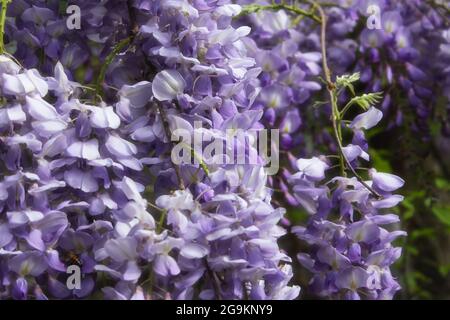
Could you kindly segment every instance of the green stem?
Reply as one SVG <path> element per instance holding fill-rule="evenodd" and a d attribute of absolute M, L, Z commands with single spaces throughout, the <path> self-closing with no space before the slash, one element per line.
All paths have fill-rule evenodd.
<path fill-rule="evenodd" d="M 249 14 L 254 13 L 265 10 L 276 11 L 280 10 L 284 10 L 300 15 L 310 18 L 320 24 L 321 19 L 312 12 L 307 11 L 297 7 L 293 5 L 289 5 L 284 3 L 279 4 L 273 3 L 269 5 L 261 5 L 253 4 L 244 6 L 240 16 Z"/>
<path fill-rule="evenodd" d="M 353 106 L 354 102 L 353 100 L 352 100 L 348 102 L 342 110 L 341 109 L 340 115 L 343 117 L 350 108 L 351 107 Z"/>
<path fill-rule="evenodd" d="M 310 0 L 314 7 L 318 9 L 321 17 L 321 40 L 322 62 L 328 92 L 330 97 L 332 112 L 333 131 L 338 145 L 340 160 L 341 173 L 345 176 L 345 164 L 348 168 L 361 184 L 367 189 L 377 198 L 381 198 L 381 195 L 369 186 L 353 167 L 343 151 L 341 124 L 342 119 L 337 102 L 337 89 L 336 85 L 332 80 L 331 72 L 329 68 L 327 58 L 326 37 L 327 19 L 323 8 L 315 1 Z"/>
<path fill-rule="evenodd" d="M 164 222 L 166 218 L 168 212 L 166 211 L 168 210 L 163 210 L 161 214 L 160 218 L 158 222 L 158 225 L 156 229 L 156 233 L 159 234 L 163 231 L 164 227 Z"/>
<path fill-rule="evenodd" d="M 134 37 L 135 36 L 131 36 L 125 39 L 124 39 L 118 43 L 117 44 L 112 51 L 107 57 L 105 61 L 100 70 L 100 72 L 96 82 L 95 89 L 95 96 L 94 101 L 97 102 L 97 96 L 101 96 L 102 86 L 105 80 L 106 73 L 109 67 L 114 60 L 117 55 L 127 46 L 131 43 Z"/>
<path fill-rule="evenodd" d="M 191 152 L 191 156 L 198 161 L 200 167 L 204 172 L 207 175 L 205 176 L 209 176 L 210 172 L 208 167 L 201 156 L 197 154 L 193 148 L 187 144 L 183 142 L 180 143 L 184 146 L 184 147 L 189 149 Z"/>
<path fill-rule="evenodd" d="M 342 122 L 341 114 L 338 109 L 337 102 L 337 96 L 335 92 L 333 91 L 332 99 L 333 99 L 332 107 L 333 109 L 332 116 L 334 120 L 333 123 L 333 128 L 336 138 L 337 136 L 337 141 L 342 143 L 343 139 L 342 134 L 342 125 L 341 120 Z M 341 146 L 339 154 L 340 165 L 341 175 L 346 178 L 345 163 L 345 155 L 343 151 Z"/>
<path fill-rule="evenodd" d="M 5 52 L 4 43 L 4 32 L 6 21 L 6 16 L 8 4 L 12 1 L 10 0 L 1 0 L 1 5 L 0 24 L 0 54 L 2 54 Z"/>

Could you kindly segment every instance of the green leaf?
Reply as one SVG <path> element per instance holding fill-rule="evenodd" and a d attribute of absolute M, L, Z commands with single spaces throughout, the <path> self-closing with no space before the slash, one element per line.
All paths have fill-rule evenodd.
<path fill-rule="evenodd" d="M 381 172 L 392 173 L 393 171 L 389 161 L 385 159 L 384 155 L 385 156 L 388 156 L 387 152 L 381 150 L 371 149 L 370 152 L 373 164 L 373 166 L 378 169 L 377 170 Z"/>
<path fill-rule="evenodd" d="M 441 178 L 436 178 L 435 183 L 436 187 L 443 190 L 450 190 L 450 182 L 445 179 Z"/>
<path fill-rule="evenodd" d="M 295 224 L 301 224 L 306 223 L 309 217 L 309 215 L 305 210 L 299 209 L 291 209 L 293 210 L 288 210 L 287 214 L 289 218 L 290 221 Z"/>
<path fill-rule="evenodd" d="M 443 207 L 436 207 L 432 208 L 432 211 L 435 216 L 444 224 L 449 227 L 450 227 L 450 205 L 447 205 Z"/>
<path fill-rule="evenodd" d="M 61 15 L 65 15 L 68 13 L 66 12 L 68 5 L 68 0 L 60 0 L 59 3 L 59 14 Z"/>
<path fill-rule="evenodd" d="M 353 83 L 359 81 L 360 77 L 360 73 L 358 72 L 351 75 L 347 75 L 339 76 L 336 78 L 336 84 L 338 88 L 342 88 L 345 87 L 349 89 L 352 93 L 354 95 L 355 95 L 355 91 L 354 88 Z"/>
<path fill-rule="evenodd" d="M 415 207 L 406 197 L 402 203 L 402 205 L 405 209 L 405 210 L 402 217 L 404 221 L 406 221 L 410 219 L 414 216 L 415 212 Z"/>
<path fill-rule="evenodd" d="M 450 271 L 450 264 L 445 264 L 447 265 L 443 265 L 439 266 L 439 270 L 440 274 L 444 277 L 447 277 L 449 275 Z"/>
<path fill-rule="evenodd" d="M 422 228 L 424 229 L 415 230 L 411 232 L 410 237 L 412 241 L 421 238 L 429 238 L 434 236 L 435 234 L 435 230 L 431 228 Z"/>
<path fill-rule="evenodd" d="M 364 94 L 360 96 L 357 96 L 352 99 L 350 103 L 356 104 L 362 108 L 362 109 L 367 110 L 372 106 L 379 103 L 382 99 L 383 97 L 382 92 L 375 92 L 377 93 L 372 93 Z"/>
<path fill-rule="evenodd" d="M 342 118 L 343 118 L 346 113 L 353 105 L 357 105 L 366 111 L 367 110 L 372 106 L 379 103 L 383 97 L 382 92 L 378 92 L 376 93 L 372 93 L 364 94 L 360 96 L 356 96 L 351 99 L 340 112 L 341 119 Z"/>
<path fill-rule="evenodd" d="M 411 245 L 407 245 L 406 247 L 405 245 L 405 251 L 406 251 L 413 256 L 418 256 L 419 254 L 419 253 L 418 249 Z"/>
<path fill-rule="evenodd" d="M 324 105 L 326 105 L 330 102 L 326 101 L 316 101 L 313 105 L 312 107 L 314 108 L 318 108 Z"/>

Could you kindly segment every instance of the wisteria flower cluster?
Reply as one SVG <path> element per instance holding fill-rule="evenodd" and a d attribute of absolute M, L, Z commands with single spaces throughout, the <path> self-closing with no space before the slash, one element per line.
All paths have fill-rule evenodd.
<path fill-rule="evenodd" d="M 392 242 L 407 234 L 394 226 L 400 221 L 394 209 L 404 198 L 394 193 L 406 182 L 396 175 L 363 168 L 371 158 L 366 131 L 377 125 L 384 116 L 390 124 L 401 122 L 402 112 L 391 101 L 394 94 L 408 100 L 417 117 L 415 124 L 420 127 L 432 108 L 431 83 L 420 52 L 432 38 L 440 50 L 425 48 L 448 59 L 449 37 L 438 11 L 418 1 L 402 5 L 403 1 L 379 1 L 386 31 L 365 31 L 360 25 L 370 1 L 345 2 L 329 7 L 313 1 L 295 5 L 284 1 L 178 0 L 32 1 L 26 0 L 2 1 L 0 79 L 0 299 L 118 299 L 122 300 L 189 299 L 268 299 L 291 300 L 301 297 L 293 266 L 297 259 L 308 273 L 311 283 L 301 289 L 320 298 L 345 299 L 392 299 L 400 286 L 391 268 L 403 250 Z M 270 131 L 281 136 L 268 142 L 271 155 L 282 158 L 277 174 L 267 171 L 268 155 L 255 141 L 254 132 Z M 303 252 L 292 252 L 279 240 L 291 232 L 309 248 Z M 295 207 L 310 214 L 305 226 L 295 225 L 286 214 L 286 208 Z M 69 29 L 67 24 L 69 4 L 79 9 L 80 28 Z M 449 69 L 434 66 L 448 87 Z M 188 132 L 190 142 L 173 139 L 179 131 Z M 194 161 L 173 161 L 179 155 Z M 80 277 L 75 279 L 72 270 L 79 271 Z M 200 138 L 200 146 L 189 143 Z M 355 88 L 366 90 L 359 96 Z"/>
<path fill-rule="evenodd" d="M 330 166 L 324 161 L 315 157 L 310 159 L 301 159 L 297 161 L 298 172 L 290 177 L 294 192 L 298 200 L 312 215 L 307 227 L 294 227 L 294 233 L 311 245 L 311 253 L 299 253 L 298 260 L 315 275 L 311 280 L 311 287 L 319 296 L 343 299 L 391 299 L 400 287 L 392 275 L 389 267 L 400 257 L 401 249 L 393 246 L 391 242 L 400 236 L 407 234 L 403 231 L 389 231 L 381 226 L 399 222 L 399 216 L 385 211 L 394 207 L 404 198 L 391 193 L 404 185 L 404 181 L 395 175 L 378 172 L 372 168 L 369 173 L 371 180 L 365 182 L 374 190 L 369 189 L 354 177 L 352 178 L 338 176 L 323 185 L 319 185 Z M 381 119 L 381 111 L 371 107 L 367 112 L 356 117 L 349 126 L 354 130 L 369 129 Z M 359 145 L 349 144 L 343 151 L 351 162 L 357 157 L 367 159 L 368 155 Z"/>

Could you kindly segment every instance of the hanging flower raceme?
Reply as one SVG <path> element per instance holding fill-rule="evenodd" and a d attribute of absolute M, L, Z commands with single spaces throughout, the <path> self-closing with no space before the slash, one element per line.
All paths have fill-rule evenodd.
<path fill-rule="evenodd" d="M 404 185 L 404 181 L 395 175 L 378 172 L 374 169 L 369 170 L 370 180 L 363 183 L 356 178 L 335 177 L 324 184 L 326 172 L 330 167 L 326 160 L 314 157 L 310 159 L 301 159 L 297 161 L 298 172 L 290 177 L 295 196 L 300 204 L 310 213 L 311 217 L 306 227 L 294 227 L 293 232 L 310 246 L 308 253 L 299 253 L 298 258 L 300 263 L 313 274 L 310 284 L 310 291 L 320 297 L 331 297 L 337 299 L 391 299 L 400 288 L 389 267 L 401 256 L 401 248 L 395 247 L 392 243 L 395 239 L 406 234 L 402 231 L 392 231 L 385 227 L 399 222 L 399 216 L 389 213 L 404 197 L 392 193 Z M 362 129 L 369 129 L 380 121 L 382 114 L 379 110 L 372 108 L 366 112 L 357 116 L 350 125 L 358 137 L 363 136 Z M 359 144 L 355 143 L 343 148 L 348 161 L 353 162 L 358 156 L 368 161 L 364 139 L 360 139 Z"/>
<path fill-rule="evenodd" d="M 137 254 L 110 256 L 116 262 L 105 265 L 112 275 L 123 272 L 124 265 L 136 266 L 142 258 L 149 264 L 137 282 L 127 281 L 127 291 L 139 284 L 152 292 L 150 298 L 246 299 L 293 299 L 299 294 L 299 288 L 287 286 L 292 274 L 289 266 L 290 260 L 278 247 L 277 240 L 285 232 L 277 225 L 285 210 L 273 208 L 270 193 L 266 188 L 267 176 L 263 168 L 264 160 L 245 139 L 251 139 L 250 130 L 261 130 L 262 111 L 251 109 L 259 88 L 254 86 L 260 69 L 255 67 L 255 59 L 248 57 L 242 41 L 249 32 L 249 27 L 233 28 L 230 24 L 233 16 L 239 12 L 239 6 L 224 3 L 205 7 L 183 1 L 167 2 L 157 1 L 140 13 L 148 19 L 140 28 L 139 37 L 143 37 L 143 46 L 151 48 L 147 58 L 160 68 L 151 81 L 123 87 L 119 93 L 118 114 L 126 119 L 131 139 L 141 141 L 152 154 L 141 161 L 154 177 L 155 212 L 159 217 L 155 232 L 138 225 L 124 229 L 104 246 L 122 252 L 129 246 Z M 123 291 L 123 281 L 108 289 L 108 297 L 131 297 Z M 175 160 L 173 151 L 180 146 L 181 142 L 182 161 Z M 232 158 L 242 149 L 244 165 Z M 246 164 L 256 152 L 256 168 Z M 191 142 L 199 135 L 201 144 L 193 146 Z M 182 135 L 183 141 L 172 141 L 178 132 Z M 244 133 L 243 137 L 234 136 L 235 131 Z"/>
<path fill-rule="evenodd" d="M 148 147 L 127 141 L 121 136 L 127 129 L 117 130 L 122 122 L 114 107 L 103 104 L 96 106 L 81 103 L 76 96 L 81 94 L 81 86 L 68 80 L 60 64 L 56 66 L 54 78 L 42 78 L 36 70 L 24 70 L 6 56 L 1 56 L 1 89 L 5 104 L 1 113 L 2 180 L 0 184 L 2 217 L 1 234 L 2 295 L 20 299 L 49 297 L 66 298 L 70 296 L 85 297 L 100 289 L 94 287 L 98 274 L 109 270 L 102 269 L 102 262 L 110 256 L 103 253 L 107 245 L 137 224 L 150 230 L 156 229 L 153 217 L 146 211 L 147 203 L 137 194 L 129 195 L 123 185 L 132 185 L 133 190 L 143 191 L 142 185 L 130 179 L 127 174 L 138 180 L 145 181 L 138 173 L 143 170 L 143 161 L 139 155 L 148 153 Z M 73 255 L 84 276 L 80 288 L 72 291 L 65 284 L 67 267 L 74 262 Z M 121 268 L 120 280 L 136 281 L 141 273 L 135 264 L 129 263 Z M 57 101 L 53 105 L 47 101 Z"/>

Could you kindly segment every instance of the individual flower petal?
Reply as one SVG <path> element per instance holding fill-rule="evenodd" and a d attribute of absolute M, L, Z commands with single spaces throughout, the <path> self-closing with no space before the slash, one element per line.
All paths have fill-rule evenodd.
<path fill-rule="evenodd" d="M 350 265 L 350 263 L 349 259 L 339 252 L 334 248 L 329 246 L 327 246 L 319 249 L 317 253 L 317 257 L 321 262 L 326 263 L 335 269 L 340 269 Z"/>
<path fill-rule="evenodd" d="M 403 201 L 404 197 L 400 195 L 393 195 L 377 201 L 372 201 L 373 208 L 374 207 L 378 209 L 390 208 L 394 207 L 398 204 Z"/>
<path fill-rule="evenodd" d="M 71 144 L 67 149 L 67 154 L 70 156 L 88 160 L 92 160 L 99 159 L 100 157 L 98 141 L 97 139 L 91 139 L 93 140 L 85 141 L 77 141 Z"/>
<path fill-rule="evenodd" d="M 132 261 L 138 256 L 136 251 L 137 245 L 135 238 L 126 238 L 114 239 L 108 240 L 105 244 L 105 249 L 108 255 L 113 259 L 118 262 Z"/>
<path fill-rule="evenodd" d="M 25 253 L 16 256 L 10 259 L 8 264 L 11 270 L 22 276 L 30 275 L 31 276 L 36 277 L 40 275 L 47 269 L 47 265 L 44 256 L 37 252 L 32 252 L 30 253 Z"/>
<path fill-rule="evenodd" d="M 8 225 L 6 223 L 4 224 L 0 224 L 0 248 L 2 248 L 10 243 L 13 239 L 13 235 L 10 233 Z"/>
<path fill-rule="evenodd" d="M 352 161 L 360 157 L 367 161 L 371 160 L 370 159 L 369 155 L 359 146 L 357 145 L 350 144 L 345 147 L 342 148 L 343 151 L 345 155 L 349 161 Z"/>
<path fill-rule="evenodd" d="M 94 107 L 90 116 L 90 122 L 93 128 L 106 128 L 117 129 L 120 125 L 120 119 L 114 111 L 112 107 Z"/>
<path fill-rule="evenodd" d="M 325 178 L 325 171 L 329 168 L 328 164 L 327 164 L 318 158 L 314 157 L 310 159 L 299 159 L 297 162 L 297 166 L 301 173 L 303 173 L 307 178 L 312 180 L 315 181 L 319 181 Z"/>
<path fill-rule="evenodd" d="M 117 136 L 113 135 L 109 135 L 109 136 L 105 144 L 106 147 L 111 154 L 121 157 L 128 157 L 133 155 L 137 153 L 137 148 L 135 145 L 128 141 Z"/>
<path fill-rule="evenodd" d="M 137 264 L 136 261 L 129 261 L 128 260 L 127 265 L 122 277 L 124 281 L 137 281 L 141 275 L 141 270 Z"/>
<path fill-rule="evenodd" d="M 204 246 L 198 244 L 190 243 L 192 244 L 188 244 L 181 249 L 180 254 L 184 257 L 188 259 L 198 259 L 202 258 L 208 254 L 209 252 L 208 248 Z"/>
<path fill-rule="evenodd" d="M 359 221 L 352 224 L 346 229 L 346 233 L 353 241 L 358 242 L 363 242 L 369 244 L 375 241 L 379 238 L 380 230 L 376 224 L 369 221 Z"/>
<path fill-rule="evenodd" d="M 139 203 L 142 199 L 141 192 L 142 190 L 142 186 L 139 185 L 129 177 L 124 177 L 122 181 L 120 183 L 120 188 L 121 190 L 126 196 L 129 200 L 133 200 Z"/>
<path fill-rule="evenodd" d="M 153 81 L 152 88 L 153 94 L 157 100 L 162 101 L 170 101 L 176 98 L 178 95 L 183 93 L 186 85 L 185 81 L 179 72 L 175 70 L 165 70 L 158 73 L 155 77 Z"/>
<path fill-rule="evenodd" d="M 29 245 L 34 248 L 40 251 L 45 251 L 46 247 L 42 239 L 42 233 L 40 230 L 36 229 L 34 230 L 32 230 L 26 239 Z"/>
<path fill-rule="evenodd" d="M 67 124 L 64 120 L 56 119 L 54 120 L 34 121 L 32 124 L 33 129 L 35 129 L 38 134 L 42 136 L 51 136 L 64 130 L 67 128 Z"/>
<path fill-rule="evenodd" d="M 78 169 L 73 169 L 64 173 L 64 178 L 68 185 L 73 188 L 82 190 L 84 192 L 96 192 L 99 188 L 98 183 L 90 171 L 82 171 Z"/>
<path fill-rule="evenodd" d="M 387 192 L 391 192 L 396 190 L 400 188 L 404 185 L 405 181 L 399 177 L 392 174 L 386 173 L 382 173 L 378 172 L 375 170 L 371 170 L 370 174 L 371 174 L 374 186 L 375 186 L 380 189 Z"/>
<path fill-rule="evenodd" d="M 219 7 L 215 10 L 215 13 L 219 16 L 227 16 L 232 17 L 238 15 L 242 11 L 242 7 L 240 5 L 234 4 L 226 4 Z"/>
<path fill-rule="evenodd" d="M 382 118 L 383 117 L 383 113 L 379 110 L 373 107 L 371 107 L 367 112 L 357 115 L 350 125 L 350 128 L 357 129 L 369 129 L 377 125 Z"/>
<path fill-rule="evenodd" d="M 6 74 L 2 74 L 3 82 L 3 93 L 9 95 L 24 95 L 32 93 L 35 89 L 35 87 L 31 80 L 24 74 L 12 75 Z"/>
<path fill-rule="evenodd" d="M 133 107 L 137 108 L 141 108 L 145 106 L 150 100 L 152 96 L 152 83 L 145 81 L 143 81 L 131 86 L 125 84 L 119 92 L 119 95 L 128 99 Z"/>
<path fill-rule="evenodd" d="M 342 272 L 337 275 L 336 282 L 337 287 L 343 289 L 348 289 L 354 291 L 358 289 L 363 287 L 367 287 L 368 274 L 363 268 L 359 267 L 351 267 L 346 269 Z"/>
<path fill-rule="evenodd" d="M 165 277 L 170 275 L 174 276 L 179 274 L 180 273 L 180 269 L 176 261 L 171 256 L 167 255 L 161 255 L 157 256 L 154 262 L 154 271 L 158 274 Z"/>
<path fill-rule="evenodd" d="M 36 120 L 42 121 L 47 120 L 54 120 L 60 118 L 55 108 L 41 98 L 33 98 L 27 95 L 26 100 L 26 105 L 29 112 L 32 117 Z"/>
<path fill-rule="evenodd" d="M 0 109 L 0 127 L 5 125 L 9 125 L 11 123 L 21 123 L 25 122 L 27 118 L 25 113 L 24 113 L 20 104 L 17 104 L 13 106 L 8 108 L 4 108 Z"/>

